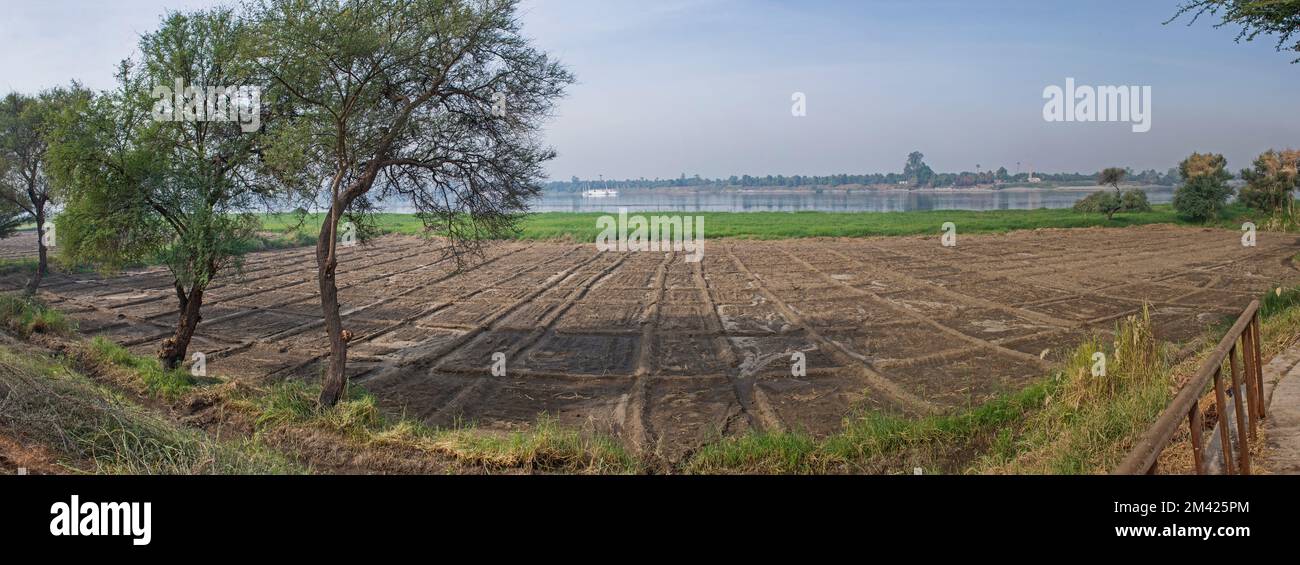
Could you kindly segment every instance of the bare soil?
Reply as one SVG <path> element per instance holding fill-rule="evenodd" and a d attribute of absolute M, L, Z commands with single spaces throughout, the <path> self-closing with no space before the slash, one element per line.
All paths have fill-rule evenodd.
<path fill-rule="evenodd" d="M 1235 231 L 1146 225 L 1136 228 L 1051 230 L 961 236 L 956 248 L 944 248 L 937 237 L 759 241 L 709 240 L 702 263 L 687 263 L 682 254 L 598 252 L 592 244 L 501 242 L 460 273 L 437 252 L 436 243 L 392 235 L 344 251 L 338 276 L 345 326 L 352 331 L 349 373 L 390 409 L 441 427 L 469 421 L 490 429 L 517 429 L 546 413 L 565 423 L 610 432 L 640 452 L 675 461 L 722 435 L 755 430 L 802 429 L 817 435 L 832 433 L 853 409 L 865 407 L 918 416 L 971 406 L 1039 379 L 1088 332 L 1111 332 L 1117 320 L 1149 304 L 1161 338 L 1178 343 L 1196 337 L 1268 289 L 1300 282 L 1292 258 L 1300 249 L 1295 235 L 1261 233 L 1256 248 L 1243 248 Z M 304 248 L 252 254 L 240 274 L 220 279 L 205 296 L 204 315 L 191 350 L 205 353 L 210 374 L 260 380 L 318 378 L 327 347 L 316 288 L 313 250 Z M 176 321 L 176 301 L 167 271 L 156 267 L 111 277 L 57 274 L 48 278 L 41 296 L 78 320 L 83 333 L 108 337 L 140 353 L 152 354 Z M 16 273 L 0 279 L 0 290 L 17 290 L 27 277 Z M 505 354 L 506 376 L 491 375 L 494 353 Z M 806 376 L 791 376 L 793 354 L 804 354 Z M 18 249 L 31 234 L 19 234 L 0 246 Z"/>

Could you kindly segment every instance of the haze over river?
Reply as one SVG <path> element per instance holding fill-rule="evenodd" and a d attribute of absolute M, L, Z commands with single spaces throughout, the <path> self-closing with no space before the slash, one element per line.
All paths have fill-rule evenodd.
<path fill-rule="evenodd" d="M 620 207 L 631 211 L 732 212 L 787 211 L 879 212 L 925 210 L 986 210 L 1067 208 L 1101 187 L 1071 187 L 1067 188 L 1009 188 L 998 190 L 859 190 L 733 191 L 672 189 L 640 190 L 624 189 L 617 196 L 585 197 L 580 193 L 545 193 L 531 204 L 533 212 L 617 212 Z M 1161 186 L 1142 186 L 1152 204 L 1163 204 L 1172 201 L 1174 188 Z"/>

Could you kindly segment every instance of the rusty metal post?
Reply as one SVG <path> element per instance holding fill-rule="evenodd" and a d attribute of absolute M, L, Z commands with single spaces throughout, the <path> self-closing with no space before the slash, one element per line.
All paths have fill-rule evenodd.
<path fill-rule="evenodd" d="M 1250 475 L 1250 461 L 1249 444 L 1247 432 L 1247 422 L 1248 416 L 1247 411 L 1243 403 L 1242 376 L 1240 365 L 1238 361 L 1238 347 L 1234 346 L 1229 353 L 1229 362 L 1238 437 L 1238 453 L 1240 460 L 1239 469 L 1241 474 Z"/>
<path fill-rule="evenodd" d="M 1201 475 L 1205 474 L 1203 459 L 1202 429 L 1203 425 L 1203 417 L 1198 403 L 1194 403 L 1188 414 L 1189 424 L 1190 440 L 1192 445 L 1196 474 Z"/>
<path fill-rule="evenodd" d="M 1116 474 L 1137 474 L 1155 471 L 1161 453 L 1181 427 L 1183 421 L 1187 421 L 1191 432 L 1194 454 L 1199 473 L 1209 472 L 1211 467 L 1204 433 L 1205 413 L 1199 406 L 1208 386 L 1214 386 L 1215 406 L 1221 424 L 1219 441 L 1223 444 L 1223 463 L 1226 474 L 1235 474 L 1237 466 L 1232 453 L 1231 429 L 1227 419 L 1236 413 L 1243 452 L 1244 471 L 1249 472 L 1249 438 L 1242 418 L 1248 418 L 1252 436 L 1259 421 L 1267 417 L 1267 408 L 1264 403 L 1259 300 L 1254 300 L 1246 308 L 1204 361 L 1193 377 L 1179 392 L 1123 460 L 1112 472 Z M 1230 412 L 1226 401 L 1223 368 L 1226 361 L 1230 361 L 1234 386 L 1235 411 Z M 1242 365 L 1236 362 L 1236 354 L 1244 355 Z M 1253 393 L 1249 383 L 1253 380 L 1255 384 Z M 1243 377 L 1246 384 L 1242 391 Z"/>
<path fill-rule="evenodd" d="M 1234 475 L 1234 469 L 1230 437 L 1225 410 L 1226 406 L 1225 394 L 1221 376 L 1221 367 L 1216 367 L 1214 372 L 1213 381 L 1216 399 L 1216 412 L 1218 416 L 1218 427 L 1220 431 L 1221 449 L 1223 456 L 1225 474 Z"/>
<path fill-rule="evenodd" d="M 1258 437 L 1259 406 L 1261 402 L 1261 396 L 1256 377 L 1256 369 L 1254 359 L 1254 352 L 1258 346 L 1250 327 L 1248 325 L 1241 338 L 1241 342 L 1243 349 L 1242 359 L 1244 367 L 1243 379 L 1246 385 L 1247 403 L 1249 418 L 1250 438 L 1254 439 Z"/>
<path fill-rule="evenodd" d="M 1265 396 L 1265 389 L 1263 377 L 1263 372 L 1261 344 L 1262 340 L 1260 329 L 1260 322 L 1258 312 L 1251 321 L 1250 328 L 1253 333 L 1255 346 L 1252 354 L 1254 355 L 1256 371 L 1257 387 L 1260 396 L 1259 411 L 1259 415 L 1260 419 L 1267 419 L 1268 409 L 1268 400 Z"/>

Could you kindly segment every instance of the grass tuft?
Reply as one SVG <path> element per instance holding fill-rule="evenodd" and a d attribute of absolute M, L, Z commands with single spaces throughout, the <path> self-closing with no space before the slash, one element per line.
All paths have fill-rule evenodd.
<path fill-rule="evenodd" d="M 103 337 L 94 337 L 89 344 L 89 350 L 94 357 L 102 362 L 131 371 L 139 380 L 147 393 L 170 400 L 174 400 L 188 393 L 195 385 L 195 379 L 182 367 L 166 371 L 157 358 L 136 355 L 112 341 Z"/>
<path fill-rule="evenodd" d="M 1140 314 L 1128 317 L 1118 323 L 1114 340 L 1109 344 L 1095 336 L 1077 347 L 1053 379 L 1054 394 L 1046 398 L 1043 408 L 1028 418 L 1010 453 L 990 454 L 980 463 L 984 471 L 1023 474 L 1091 474 L 1108 472 L 1120 462 L 1136 440 L 1162 412 L 1173 394 L 1174 367 L 1166 346 L 1155 338 L 1149 312 L 1145 307 Z M 1097 376 L 1093 373 L 1096 352 L 1106 355 L 1105 373 Z"/>
<path fill-rule="evenodd" d="M 914 418 L 874 411 L 864 411 L 845 420 L 844 427 L 840 432 L 819 440 L 803 432 L 763 432 L 722 439 L 703 447 L 687 462 L 686 472 L 707 474 L 726 473 L 797 474 L 911 472 L 915 466 L 932 471 L 953 470 L 945 459 L 948 453 L 961 450 L 965 445 L 986 440 L 1001 430 L 1024 419 L 1025 414 L 1041 406 L 1048 393 L 1048 383 L 1039 383 L 971 409 L 951 414 Z"/>
<path fill-rule="evenodd" d="M 544 414 L 529 429 L 498 434 L 467 427 L 445 430 L 420 430 L 419 424 L 408 424 L 403 433 L 416 435 L 416 444 L 433 451 L 449 454 L 464 462 L 492 469 L 505 468 L 519 468 L 569 473 L 630 474 L 641 472 L 641 464 L 618 442 L 606 436 L 584 432 L 562 426 L 553 418 Z"/>
<path fill-rule="evenodd" d="M 69 335 L 76 330 L 76 323 L 70 320 L 60 311 L 49 307 L 36 299 L 4 294 L 0 299 L 0 324 L 10 332 L 25 339 L 35 333 L 62 335 Z"/>
<path fill-rule="evenodd" d="M 262 431 L 291 426 L 316 428 L 338 433 L 363 444 L 400 446 L 450 456 L 462 463 L 495 470 L 517 468 L 556 472 L 591 473 L 631 473 L 640 471 L 640 463 L 625 451 L 620 443 L 603 436 L 563 427 L 553 419 L 543 415 L 527 430 L 505 433 L 497 433 L 461 425 L 450 429 L 436 429 L 406 418 L 389 419 L 383 415 L 374 396 L 355 387 L 335 407 L 318 409 L 319 385 L 291 380 L 271 385 L 267 390 L 253 390 L 236 400 L 237 405 L 256 415 L 255 424 Z"/>

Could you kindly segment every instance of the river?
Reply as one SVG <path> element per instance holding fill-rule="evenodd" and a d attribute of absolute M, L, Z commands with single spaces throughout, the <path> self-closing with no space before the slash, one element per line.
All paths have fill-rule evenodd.
<path fill-rule="evenodd" d="M 998 190 L 854 190 L 791 191 L 645 190 L 623 190 L 615 197 L 588 197 L 571 193 L 547 193 L 531 203 L 533 212 L 616 212 L 620 207 L 634 211 L 696 211 L 719 212 L 796 211 L 876 212 L 927 210 L 996 210 L 1052 208 L 1067 208 L 1099 187 L 1072 187 L 1068 188 L 1009 188 Z M 1174 188 L 1161 186 L 1139 187 L 1146 191 L 1151 204 L 1169 203 L 1172 199 Z"/>

